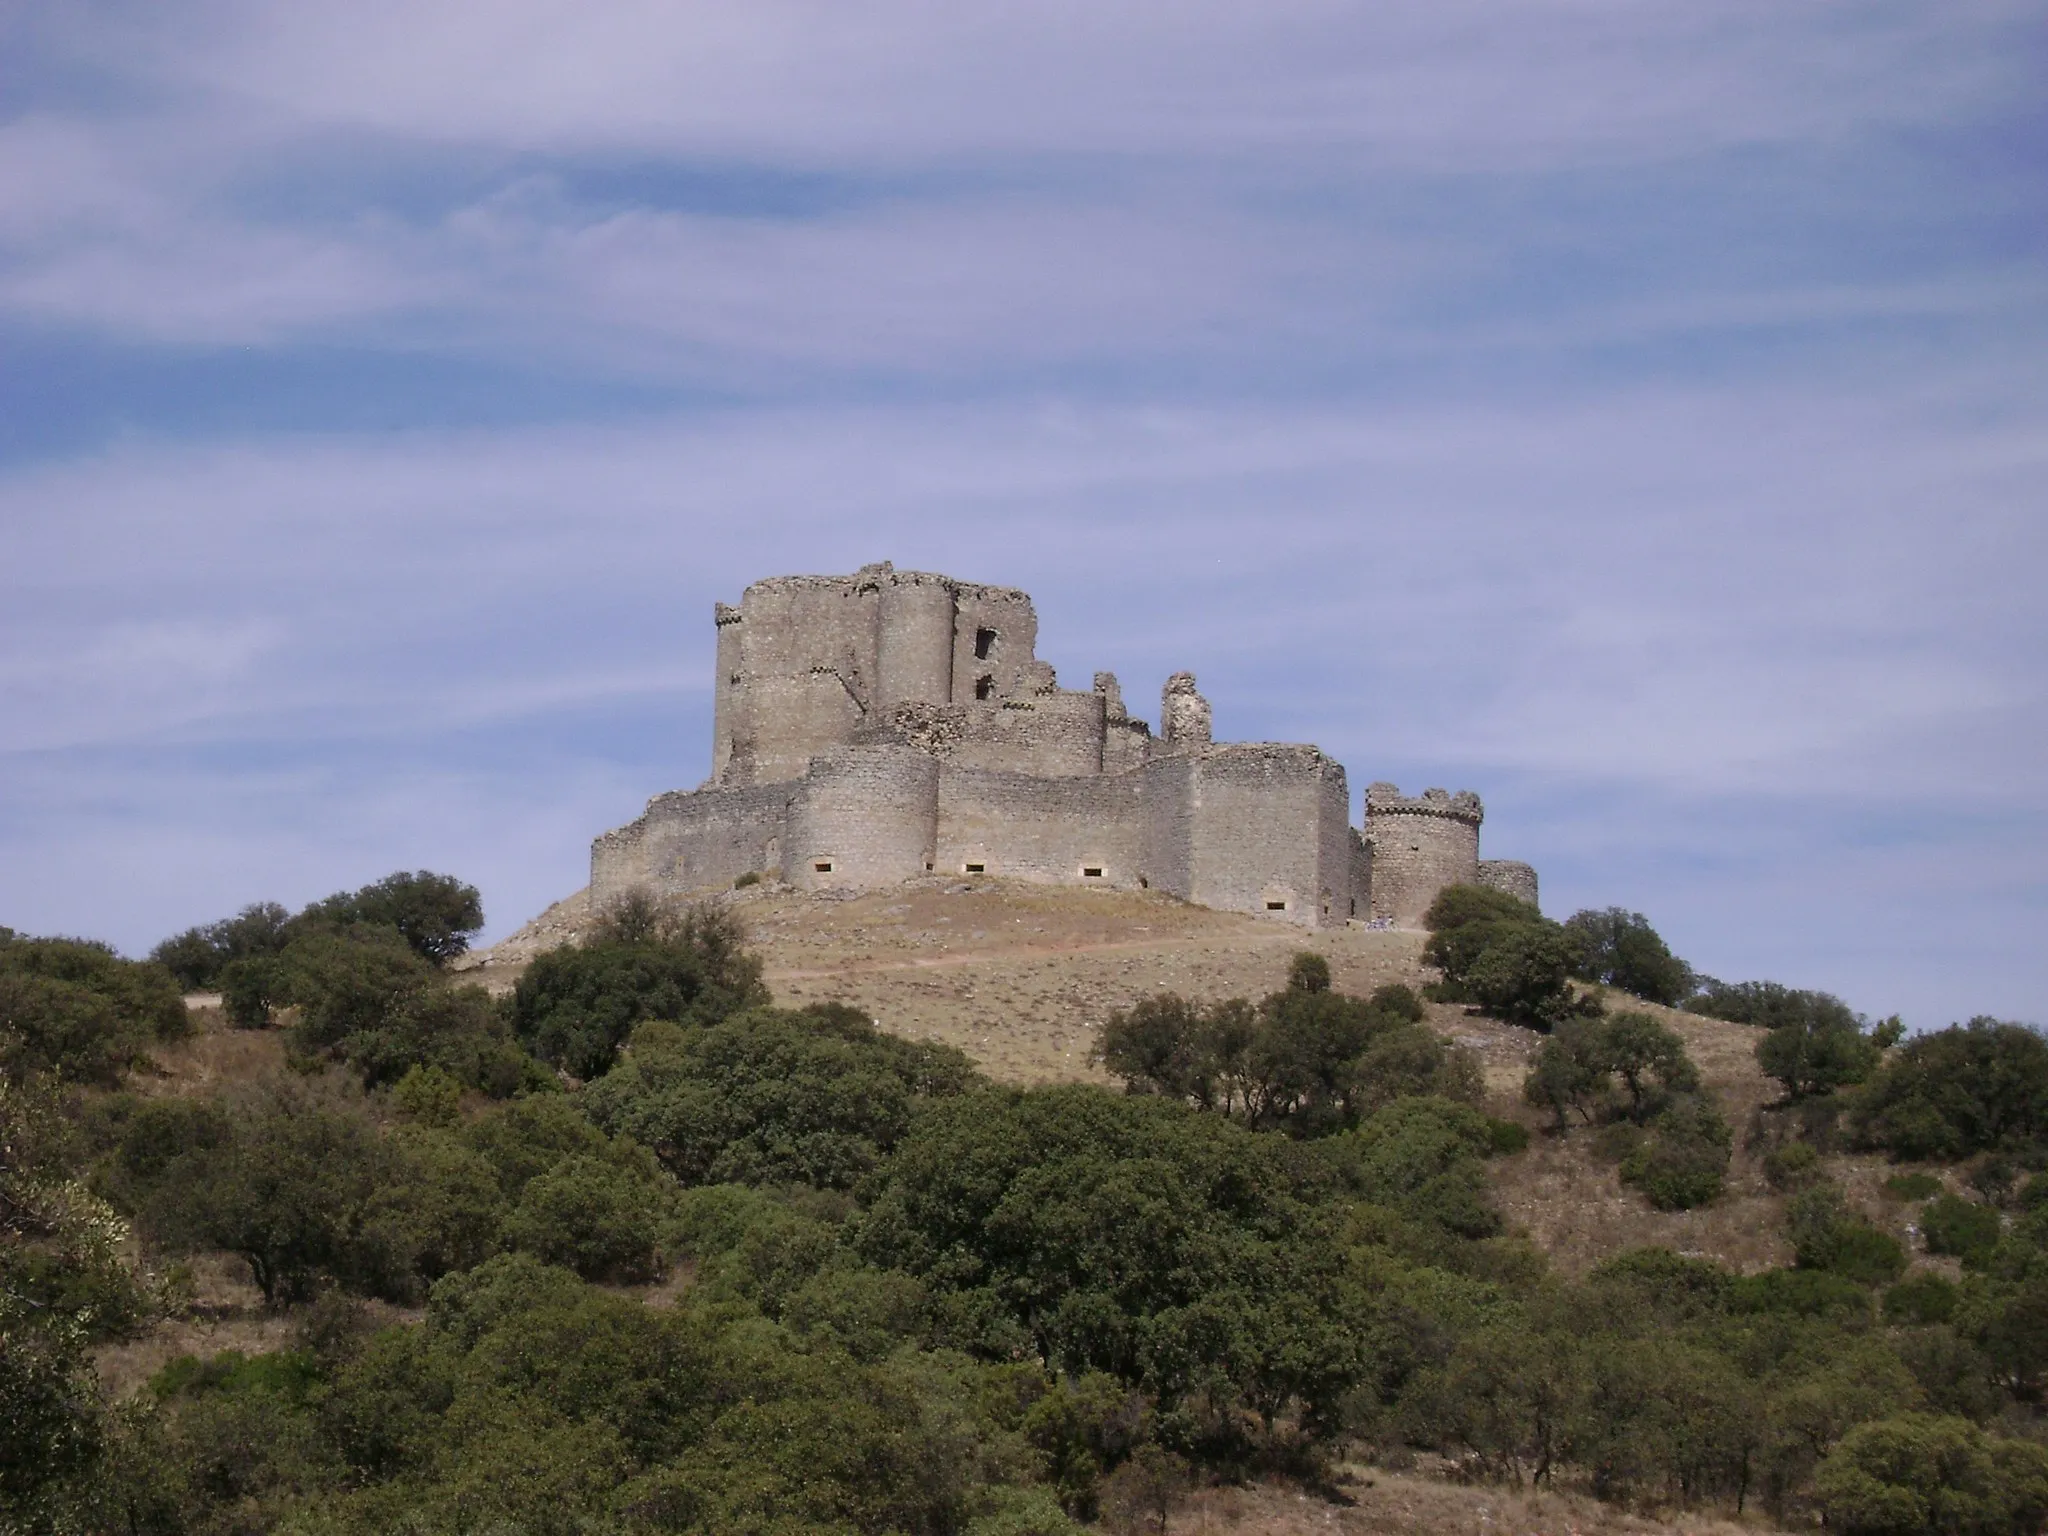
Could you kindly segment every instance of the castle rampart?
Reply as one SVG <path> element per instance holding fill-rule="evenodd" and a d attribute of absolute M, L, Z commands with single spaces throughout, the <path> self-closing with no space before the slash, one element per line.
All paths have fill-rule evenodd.
<path fill-rule="evenodd" d="M 1480 860 L 1477 869 L 1477 879 L 1480 884 L 1498 890 L 1534 905 L 1539 905 L 1539 886 L 1537 872 L 1531 865 L 1519 861 L 1497 860 Z"/>
<path fill-rule="evenodd" d="M 1412 924 L 1444 883 L 1479 880 L 1535 898 L 1535 872 L 1524 864 L 1478 860 L 1479 799 L 1434 789 L 1412 800 L 1383 782 L 1367 792 L 1364 830 L 1351 826 L 1346 770 L 1310 744 L 1215 742 L 1212 711 L 1189 673 L 1175 673 L 1162 689 L 1160 734 L 1129 713 L 1114 674 L 1096 673 L 1090 691 L 1061 690 L 1050 666 L 1035 657 L 1037 618 L 1024 592 L 896 569 L 884 561 L 843 577 L 777 577 L 750 585 L 738 606 L 716 605 L 717 666 L 712 775 L 700 790 L 657 795 L 640 818 L 595 840 L 591 892 L 601 902 L 639 886 L 673 895 L 719 889 L 748 873 L 775 875 L 801 888 L 874 888 L 925 874 L 1002 876 L 1045 883 L 1155 889 L 1193 902 L 1311 927 L 1373 915 Z"/>

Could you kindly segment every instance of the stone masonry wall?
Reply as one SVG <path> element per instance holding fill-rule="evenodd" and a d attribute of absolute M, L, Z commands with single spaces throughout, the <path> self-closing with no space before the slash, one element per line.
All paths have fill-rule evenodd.
<path fill-rule="evenodd" d="M 1378 781 L 1367 790 L 1365 832 L 1372 849 L 1372 914 L 1406 927 L 1417 926 L 1438 891 L 1453 883 L 1475 883 L 1478 878 L 1479 827 L 1484 815 L 1478 796 L 1466 790 L 1454 795 L 1442 789 L 1428 789 L 1420 798 L 1403 797 L 1394 785 Z"/>
<path fill-rule="evenodd" d="M 658 795 L 639 819 L 598 838 L 593 845 L 590 889 L 593 906 L 603 905 L 638 887 L 663 896 L 693 894 L 727 887 L 743 873 L 779 873 L 792 791 L 790 785 L 764 785 L 733 789 L 713 789 Z"/>
<path fill-rule="evenodd" d="M 1537 871 L 1525 862 L 1506 860 L 1480 860 L 1477 867 L 1478 883 L 1514 896 L 1533 905 L 1540 905 Z"/>
<path fill-rule="evenodd" d="M 1272 917 L 1309 927 L 1346 921 L 1349 903 L 1348 792 L 1342 768 L 1312 746 L 1255 743 L 1213 747 L 1194 761 L 1194 854 L 1191 899 L 1202 905 Z"/>
<path fill-rule="evenodd" d="M 1136 775 L 1046 778 L 1016 773 L 947 766 L 941 775 L 936 870 L 943 874 L 978 873 L 1047 883 L 1137 888 L 1143 871 L 1143 781 Z"/>
<path fill-rule="evenodd" d="M 817 757 L 793 802 L 783 852 L 782 877 L 801 888 L 870 887 L 895 883 L 927 872 L 932 863 L 937 828 L 939 765 L 933 757 L 908 746 L 875 745 L 842 747 Z"/>
<path fill-rule="evenodd" d="M 1142 813 L 1141 842 L 1142 869 L 1150 886 L 1182 900 L 1195 900 L 1195 825 L 1197 760 L 1188 756 L 1167 756 L 1150 760 L 1140 769 Z"/>

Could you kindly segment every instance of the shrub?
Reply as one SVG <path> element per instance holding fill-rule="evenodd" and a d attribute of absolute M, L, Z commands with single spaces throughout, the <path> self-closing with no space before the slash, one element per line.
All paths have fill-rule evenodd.
<path fill-rule="evenodd" d="M 1569 982 L 1570 948 L 1557 924 L 1544 923 L 1502 923 L 1485 930 L 1485 943 L 1456 976 L 1447 967 L 1443 993 L 1445 1000 L 1468 1002 L 1496 1018 L 1540 1028 L 1552 1028 L 1579 1011 Z"/>
<path fill-rule="evenodd" d="M 249 1030 L 268 1028 L 273 1022 L 275 1010 L 287 1003 L 288 984 L 283 964 L 276 956 L 239 956 L 219 968 L 214 980 L 221 990 L 223 1013 L 235 1028 Z"/>
<path fill-rule="evenodd" d="M 1894 1050 L 1864 1086 L 1849 1119 L 1860 1142 L 1901 1158 L 1960 1160 L 1981 1152 L 2029 1150 L 2048 1140 L 2048 1041 L 2029 1027 L 1979 1016 L 1965 1024 L 1918 1036 Z"/>
<path fill-rule="evenodd" d="M 1771 1149 L 1762 1159 L 1762 1170 L 1767 1181 L 1774 1190 L 1787 1191 L 1809 1187 L 1820 1175 L 1820 1155 L 1811 1144 L 1803 1141 L 1793 1141 Z"/>
<path fill-rule="evenodd" d="M 508 1245 L 548 1263 L 560 1265 L 589 1280 L 631 1282 L 657 1279 L 663 1268 L 658 1242 L 663 1212 L 660 1185 L 647 1176 L 596 1156 L 572 1156 L 528 1181 L 503 1228 Z"/>
<path fill-rule="evenodd" d="M 124 960 L 106 945 L 84 940 L 22 937 L 0 929 L 0 1068 L 17 1077 L 43 1072 L 65 1080 L 109 1085 L 155 1041 L 183 1038 L 192 1026 L 172 975 L 157 965 Z"/>
<path fill-rule="evenodd" d="M 1896 1281 L 1906 1268 L 1906 1254 L 1896 1239 L 1851 1212 L 1837 1187 L 1821 1184 L 1794 1197 L 1787 1211 L 1787 1226 L 1800 1268 L 1826 1271 L 1867 1286 Z"/>
<path fill-rule="evenodd" d="M 288 937 L 289 915 L 284 907 L 269 902 L 249 905 L 234 917 L 191 929 L 162 942 L 151 952 L 150 959 L 168 969 L 186 991 L 206 991 L 219 986 L 224 969 L 235 962 L 273 957 L 282 950 Z"/>
<path fill-rule="evenodd" d="M 440 1067 L 414 1064 L 393 1086 L 391 1092 L 393 1106 L 404 1116 L 421 1124 L 439 1127 L 453 1126 L 459 1118 L 461 1083 Z"/>
<path fill-rule="evenodd" d="M 1562 925 L 1573 950 L 1572 974 L 1581 980 L 1611 986 L 1653 1002 L 1674 1007 L 1692 993 L 1696 981 L 1690 966 L 1675 956 L 1643 915 L 1615 907 L 1599 911 L 1580 911 Z"/>
<path fill-rule="evenodd" d="M 1574 1111 L 1589 1125 L 1605 1107 L 1612 1088 L 1612 1074 L 1600 1020 L 1566 1020 L 1540 1045 L 1522 1091 L 1526 1102 L 1554 1113 L 1556 1130 L 1565 1130 Z"/>
<path fill-rule="evenodd" d="M 1671 1094 L 1692 1092 L 1698 1088 L 1698 1073 L 1686 1053 L 1681 1038 L 1648 1014 L 1626 1011 L 1601 1022 L 1594 1030 L 1601 1058 L 1629 1094 L 1629 1116 L 1640 1123 L 1650 1117 Z"/>
<path fill-rule="evenodd" d="M 1792 1100 L 1826 1094 L 1837 1088 L 1862 1082 L 1878 1063 L 1882 1052 L 1876 1038 L 1865 1032 L 1861 1021 L 1841 1007 L 1812 1009 L 1771 1028 L 1755 1046 L 1756 1058 L 1765 1075 L 1778 1081 Z"/>
<path fill-rule="evenodd" d="M 2028 1442 L 1993 1436 L 1964 1419 L 1912 1413 L 1856 1426 L 1823 1459 L 1816 1474 L 1816 1491 L 1830 1527 L 1853 1536 L 2000 1536 L 2039 1530 L 2048 1513 L 2048 1449 Z"/>
<path fill-rule="evenodd" d="M 1636 1147 L 1621 1161 L 1621 1180 L 1640 1189 L 1658 1209 L 1687 1210 L 1709 1203 L 1720 1195 L 1729 1161 L 1732 1135 L 1727 1123 L 1707 1099 L 1689 1095 L 1679 1099 L 1657 1115 Z"/>
<path fill-rule="evenodd" d="M 967 1058 L 954 1048 L 885 1035 L 857 1010 L 834 1004 L 798 1010 L 755 1009 L 698 1032 L 655 1021 L 638 1026 L 621 1066 L 584 1089 L 579 1099 L 596 1124 L 648 1146 L 682 1183 L 802 1183 L 824 1188 L 849 1188 L 874 1169 L 904 1135 L 919 1100 L 962 1093 L 980 1080 Z"/>
<path fill-rule="evenodd" d="M 1982 1263 L 1997 1245 L 2003 1231 L 1999 1214 L 1992 1208 L 1945 1193 L 1928 1202 L 1921 1214 L 1921 1229 L 1929 1252 L 1959 1257 L 1968 1265 L 1974 1266 Z"/>
<path fill-rule="evenodd" d="M 1701 977 L 1698 992 L 1685 1002 L 1690 1012 L 1769 1030 L 1790 1024 L 1811 1023 L 1821 1027 L 1848 1027 L 1857 1024 L 1856 1014 L 1838 998 L 1824 992 L 1796 989 L 1771 981 L 1728 983 L 1709 977 Z"/>
<path fill-rule="evenodd" d="M 478 890 L 454 877 L 425 871 L 399 872 L 352 892 L 338 893 L 310 905 L 294 922 L 302 927 L 323 925 L 380 927 L 396 931 L 415 955 L 439 967 L 467 952 L 471 938 L 484 926 Z"/>
<path fill-rule="evenodd" d="M 1239 998 L 1203 1007 L 1171 994 L 1155 994 L 1109 1017 L 1096 1049 L 1097 1057 L 1133 1091 L 1165 1095 L 1261 1128 L 1279 1128 L 1302 1138 L 1344 1131 L 1385 1104 L 1410 1095 L 1476 1101 L 1483 1085 L 1471 1053 L 1447 1043 L 1420 1023 L 1425 1011 L 1419 998 L 1403 985 L 1382 986 L 1367 1000 L 1336 993 L 1321 985 L 1320 956 L 1300 956 L 1288 986 L 1255 1006 Z"/>
<path fill-rule="evenodd" d="M 588 1081 L 611 1069 L 619 1048 L 638 1023 L 653 1018 L 688 1025 L 707 1025 L 770 1000 L 760 980 L 760 961 L 742 949 L 738 930 L 728 915 L 704 906 L 679 915 L 664 912 L 645 902 L 627 901 L 611 911 L 593 942 L 581 948 L 561 948 L 538 955 L 514 988 L 511 1019 L 517 1036 L 540 1058 Z"/>
<path fill-rule="evenodd" d="M 1886 1195 L 1902 1201 L 1919 1201 L 1928 1199 L 1941 1193 L 1944 1187 L 1940 1179 L 1931 1173 L 1917 1170 L 1888 1176 L 1882 1187 Z"/>
<path fill-rule="evenodd" d="M 1814 1318 L 1859 1319 L 1869 1316 L 1870 1298 L 1866 1288 L 1845 1276 L 1820 1270 L 1779 1268 L 1737 1278 L 1730 1287 L 1729 1308 L 1736 1313 Z"/>
<path fill-rule="evenodd" d="M 1958 1288 L 1943 1276 L 1931 1272 L 1912 1275 L 1892 1286 L 1885 1294 L 1884 1307 L 1887 1320 L 1897 1323 L 1928 1325 L 1946 1323 L 1954 1316 L 1959 1297 Z"/>

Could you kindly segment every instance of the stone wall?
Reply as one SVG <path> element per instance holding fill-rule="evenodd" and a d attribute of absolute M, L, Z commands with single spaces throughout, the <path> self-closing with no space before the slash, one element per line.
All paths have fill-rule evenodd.
<path fill-rule="evenodd" d="M 1141 858 L 1147 885 L 1183 900 L 1194 900 L 1195 870 L 1197 759 L 1188 756 L 1152 758 L 1140 771 L 1142 805 Z"/>
<path fill-rule="evenodd" d="M 891 884 L 922 874 L 932 869 L 938 817 L 939 763 L 929 755 L 907 746 L 875 745 L 842 747 L 816 757 L 791 806 L 789 829 L 783 845 L 782 877 L 800 888 L 869 887 Z"/>
<path fill-rule="evenodd" d="M 948 766 L 940 779 L 937 872 L 947 874 L 977 873 L 1056 884 L 1137 888 L 1144 877 L 1144 784 L 1140 776 L 1048 777 Z"/>
<path fill-rule="evenodd" d="M 1534 905 L 1540 905 L 1537 871 L 1525 862 L 1506 860 L 1480 860 L 1477 867 L 1478 883 L 1506 893 Z"/>
<path fill-rule="evenodd" d="M 1348 915 L 1353 919 L 1366 920 L 1372 917 L 1371 900 L 1373 867 L 1371 845 L 1357 828 L 1348 828 L 1351 863 L 1350 895 L 1347 904 Z"/>
<path fill-rule="evenodd" d="M 719 683 L 715 695 L 713 783 L 728 785 L 796 780 L 818 754 L 851 743 L 869 725 L 900 704 L 997 704 L 1051 684 L 1035 657 L 1036 619 L 1027 595 L 1014 590 L 964 583 L 932 573 L 900 572 L 884 561 L 846 576 L 774 577 L 748 586 L 738 607 L 717 606 Z"/>
<path fill-rule="evenodd" d="M 1348 842 L 1348 789 L 1342 767 L 1311 746 L 1253 743 L 1215 746 L 1192 759 L 1193 870 L 1189 899 L 1209 907 L 1254 913 L 1310 927 L 1345 921 L 1348 916 L 1351 864 Z"/>
<path fill-rule="evenodd" d="M 1438 891 L 1450 884 L 1477 882 L 1479 831 L 1484 811 L 1477 795 L 1465 790 L 1453 795 L 1443 789 L 1431 788 L 1420 797 L 1403 797 L 1395 785 L 1379 781 L 1367 788 L 1364 838 L 1371 844 L 1372 868 L 1371 907 L 1374 918 L 1389 918 L 1402 927 L 1417 926 Z"/>
<path fill-rule="evenodd" d="M 782 867 L 782 847 L 794 786 L 764 785 L 730 789 L 709 789 L 656 796 L 641 817 L 596 839 L 592 852 L 590 898 L 599 907 L 637 887 L 664 896 L 692 894 L 729 887 L 740 875 L 751 872 L 779 875 Z"/>

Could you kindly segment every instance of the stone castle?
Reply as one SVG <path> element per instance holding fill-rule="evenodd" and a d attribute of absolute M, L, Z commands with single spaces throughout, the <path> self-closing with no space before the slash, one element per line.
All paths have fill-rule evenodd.
<path fill-rule="evenodd" d="M 896 569 L 885 561 L 844 577 L 777 577 L 750 585 L 738 606 L 716 605 L 717 669 L 712 775 L 700 788 L 657 795 L 638 819 L 595 840 L 590 895 L 599 903 L 640 887 L 661 895 L 711 892 L 752 873 L 812 889 L 870 889 L 925 875 L 1004 877 L 1048 884 L 1155 890 L 1195 903 L 1315 928 L 1375 919 L 1411 927 L 1447 883 L 1485 883 L 1535 901 L 1537 876 L 1527 864 L 1479 859 L 1480 799 L 1469 791 L 1406 797 L 1384 782 L 1367 789 L 1363 829 L 1350 825 L 1346 770 L 1314 745 L 1213 741 L 1210 707 L 1187 672 L 1166 681 L 1158 733 L 1128 712 L 1113 674 L 1097 673 L 1090 691 L 1065 690 L 1035 653 L 1037 617 L 1025 592 Z"/>

